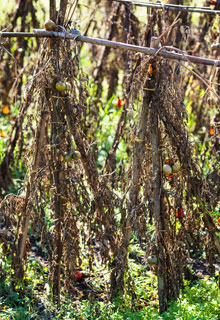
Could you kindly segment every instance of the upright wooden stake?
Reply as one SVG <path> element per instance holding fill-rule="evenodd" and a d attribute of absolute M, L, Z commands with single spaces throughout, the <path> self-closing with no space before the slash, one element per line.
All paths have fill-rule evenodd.
<path fill-rule="evenodd" d="M 55 230 L 55 253 L 54 260 L 55 264 L 53 276 L 53 298 L 54 302 L 60 304 L 60 288 L 61 290 L 60 281 L 61 269 L 62 249 L 63 245 L 62 244 L 62 235 L 61 237 L 64 211 L 61 196 L 61 183 L 62 185 L 61 176 L 61 163 L 60 145 L 61 141 L 60 137 L 62 129 L 60 127 L 60 122 L 62 126 L 61 118 L 58 116 L 59 112 L 59 99 L 57 102 L 55 97 L 52 101 L 52 115 L 51 113 L 52 121 L 52 132 L 51 136 L 52 140 L 52 145 L 54 146 L 51 151 L 52 153 L 52 171 L 53 183 L 55 187 L 54 200 L 54 212 L 56 221 Z"/>
<path fill-rule="evenodd" d="M 132 161 L 132 172 L 131 185 L 128 194 L 128 206 L 127 215 L 125 218 L 123 226 L 123 236 L 114 259 L 113 265 L 114 265 L 111 276 L 111 287 L 112 289 L 111 296 L 115 297 L 123 294 L 124 290 L 124 274 L 126 270 L 127 266 L 127 257 L 130 238 L 133 227 L 134 221 L 136 217 L 136 210 L 138 194 L 140 186 L 139 183 L 140 176 L 142 169 L 142 163 L 145 151 L 145 141 L 147 125 L 148 114 L 149 100 L 149 92 L 144 92 L 144 94 L 138 122 L 137 127 L 134 145 Z"/>
<path fill-rule="evenodd" d="M 62 122 L 59 116 L 60 114 L 60 100 L 55 98 L 51 98 L 52 94 L 51 96 L 47 96 L 47 100 L 51 105 L 51 120 L 52 124 L 51 131 L 51 138 L 53 147 L 51 153 L 52 164 L 51 166 L 53 183 L 55 187 L 54 200 L 54 213 L 56 221 L 55 230 L 55 249 L 54 262 L 55 264 L 53 272 L 53 302 L 60 304 L 60 293 L 61 287 L 60 283 L 61 267 L 62 251 L 63 247 L 62 242 L 62 227 L 64 210 L 63 203 L 61 197 L 61 186 L 62 182 L 61 175 L 61 159 L 60 146 L 62 134 L 62 128 L 59 126 L 62 126 Z M 51 40 L 50 46 L 53 58 L 53 67 L 56 72 L 54 73 L 58 74 L 60 70 L 56 67 L 59 65 L 55 63 L 59 61 L 59 43 L 55 40 Z M 50 0 L 50 19 L 57 23 L 58 19 L 56 9 L 56 0 Z M 66 11 L 67 1 L 61 1 L 62 8 L 61 15 L 61 19 L 60 23 L 64 22 L 64 16 Z"/>
<path fill-rule="evenodd" d="M 161 169 L 161 165 L 159 147 L 159 138 L 158 117 L 157 108 L 152 103 L 151 114 L 151 137 L 152 159 L 152 167 L 153 171 L 152 178 L 152 184 L 153 206 L 154 219 L 156 236 L 157 255 L 158 260 L 157 271 L 158 285 L 159 307 L 159 314 L 163 313 L 166 309 L 167 305 L 166 296 L 166 268 L 164 248 L 163 241 L 164 243 L 164 226 L 161 207 L 162 185 Z"/>

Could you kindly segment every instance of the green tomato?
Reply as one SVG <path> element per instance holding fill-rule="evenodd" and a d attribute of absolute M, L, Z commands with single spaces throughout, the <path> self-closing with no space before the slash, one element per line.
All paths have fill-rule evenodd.
<path fill-rule="evenodd" d="M 56 87 L 56 91 L 57 90 L 60 92 L 65 91 L 67 88 L 67 86 L 65 82 L 59 81 L 58 81 L 55 86 Z"/>
<path fill-rule="evenodd" d="M 73 160 L 77 160 L 81 158 L 80 152 L 76 151 L 74 151 L 72 155 Z"/>
<path fill-rule="evenodd" d="M 73 154 L 71 153 L 66 152 L 63 157 L 65 163 L 66 162 L 71 162 L 73 159 Z"/>
<path fill-rule="evenodd" d="M 163 172 L 168 175 L 171 174 L 172 170 L 170 166 L 166 164 L 163 166 Z"/>
<path fill-rule="evenodd" d="M 151 265 L 156 265 L 158 261 L 156 256 L 149 256 L 147 259 L 148 264 Z"/>
<path fill-rule="evenodd" d="M 81 157 L 79 152 L 77 151 L 72 152 L 74 153 L 70 153 L 66 152 L 63 157 L 65 163 L 66 162 L 70 162 L 74 160 L 75 161 L 79 159 L 81 158 L 79 157 Z"/>
<path fill-rule="evenodd" d="M 179 172 L 181 168 L 181 167 L 179 163 L 174 163 L 172 167 L 172 172 L 175 173 Z"/>

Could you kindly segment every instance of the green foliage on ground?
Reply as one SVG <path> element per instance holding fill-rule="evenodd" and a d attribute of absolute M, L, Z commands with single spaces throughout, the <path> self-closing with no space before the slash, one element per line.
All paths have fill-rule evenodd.
<path fill-rule="evenodd" d="M 218 286 L 218 277 L 214 278 L 206 277 L 193 284 L 186 282 L 184 290 L 182 291 L 178 300 L 171 302 L 167 312 L 162 315 L 158 315 L 157 282 L 156 276 L 153 269 L 149 270 L 147 264 L 140 259 L 136 261 L 133 259 L 129 259 L 129 265 L 130 269 L 129 274 L 132 280 L 131 285 L 135 293 L 135 297 L 130 295 L 128 290 L 124 297 L 120 297 L 112 302 L 108 300 L 104 293 L 100 293 L 98 298 L 92 295 L 87 298 L 80 296 L 73 301 L 72 297 L 67 297 L 63 294 L 60 306 L 54 305 L 49 298 L 51 291 L 50 284 L 47 277 L 48 273 L 48 268 L 40 262 L 33 258 L 29 258 L 26 264 L 24 282 L 19 285 L 13 290 L 10 283 L 13 278 L 14 271 L 10 269 L 11 259 L 11 255 L 7 258 L 1 258 L 0 263 L 2 276 L 5 280 L 0 282 L 0 320 L 7 320 L 55 319 L 76 320 L 145 320 L 209 320 L 218 320 L 220 316 L 219 303 L 220 305 L 220 290 Z M 130 254 L 140 258 L 143 252 L 134 245 L 132 245 Z M 94 287 L 99 288 L 99 283 L 100 279 L 97 280 L 97 274 L 93 273 L 93 283 Z"/>
<path fill-rule="evenodd" d="M 81 300 L 77 306 L 71 299 L 65 298 L 62 302 L 60 307 L 50 304 L 47 299 L 41 297 L 37 303 L 37 296 L 28 293 L 24 298 L 20 298 L 17 292 L 8 292 L 7 297 L 5 292 L 1 292 L 4 298 L 1 298 L 1 304 L 0 319 L 46 319 L 70 319 L 75 320 L 79 319 L 88 320 L 142 320 L 146 319 L 151 320 L 197 320 L 218 320 L 220 316 L 219 305 L 220 301 L 219 290 L 215 280 L 200 280 L 197 284 L 192 287 L 186 287 L 182 293 L 178 301 L 171 303 L 167 312 L 159 317 L 157 308 L 151 301 L 148 306 L 144 306 L 144 301 L 140 299 L 140 305 L 144 307 L 139 310 L 134 312 L 135 306 L 129 306 L 129 300 L 119 298 L 112 303 L 107 303 L 95 301 L 91 302 L 87 300 Z"/>

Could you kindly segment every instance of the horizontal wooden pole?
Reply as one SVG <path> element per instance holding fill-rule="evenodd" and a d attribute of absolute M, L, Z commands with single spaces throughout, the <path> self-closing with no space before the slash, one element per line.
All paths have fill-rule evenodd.
<path fill-rule="evenodd" d="M 115 0 L 113 1 L 128 3 L 137 6 L 152 8 L 156 9 L 160 9 L 178 11 L 191 12 L 200 13 L 204 13 L 212 15 L 219 14 L 220 14 L 220 10 L 213 10 L 212 8 L 206 7 L 185 6 L 181 5 L 166 4 L 156 3 L 151 3 L 142 1 L 130 0 Z"/>
<path fill-rule="evenodd" d="M 163 49 L 158 51 L 159 50 L 151 48 L 133 45 L 120 42 L 106 40 L 97 38 L 93 38 L 85 36 L 80 35 L 76 35 L 66 32 L 57 32 L 47 31 L 43 29 L 34 29 L 34 32 L 30 33 L 24 32 L 0 32 L 0 38 L 23 37 L 42 37 L 57 38 L 70 39 L 87 43 L 115 48 L 121 49 L 123 50 L 132 51 L 136 53 L 141 53 L 152 56 L 157 54 L 157 55 L 168 59 L 180 61 L 189 61 L 196 64 L 213 65 L 220 67 L 220 60 L 216 60 L 194 56 L 186 54 L 173 52 Z"/>

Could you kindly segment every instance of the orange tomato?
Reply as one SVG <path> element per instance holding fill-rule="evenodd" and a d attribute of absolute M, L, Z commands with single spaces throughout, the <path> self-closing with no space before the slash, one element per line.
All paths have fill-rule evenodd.
<path fill-rule="evenodd" d="M 7 105 L 3 105 L 2 112 L 2 113 L 6 115 L 10 113 L 10 110 L 8 106 Z"/>
<path fill-rule="evenodd" d="M 211 136 L 214 135 L 214 127 L 212 125 L 209 130 L 209 133 Z"/>
<path fill-rule="evenodd" d="M 153 73 L 153 68 L 151 64 L 150 65 L 149 63 L 148 72 L 151 76 Z"/>
<path fill-rule="evenodd" d="M 4 138 L 8 137 L 7 136 L 7 135 L 3 129 L 1 129 L 0 132 L 0 136 Z"/>

